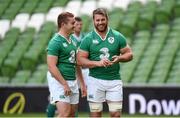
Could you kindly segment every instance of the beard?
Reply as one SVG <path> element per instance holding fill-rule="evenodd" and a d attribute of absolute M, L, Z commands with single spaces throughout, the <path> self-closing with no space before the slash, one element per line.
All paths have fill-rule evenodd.
<path fill-rule="evenodd" d="M 107 29 L 107 24 L 102 24 L 100 25 L 95 25 L 96 30 L 99 32 L 105 32 Z"/>

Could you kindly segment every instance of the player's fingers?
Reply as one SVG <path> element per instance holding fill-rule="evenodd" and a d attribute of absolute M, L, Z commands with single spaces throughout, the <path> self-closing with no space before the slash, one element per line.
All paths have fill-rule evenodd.
<path fill-rule="evenodd" d="M 115 63 L 117 61 L 113 60 L 112 63 Z"/>
<path fill-rule="evenodd" d="M 70 91 L 68 91 L 68 95 L 71 95 L 73 93 Z"/>
<path fill-rule="evenodd" d="M 112 60 L 114 60 L 119 56 L 116 55 L 112 57 Z"/>
<path fill-rule="evenodd" d="M 102 61 L 104 62 L 103 63 L 106 65 L 107 65 L 111 62 L 107 59 L 106 59 Z"/>
<path fill-rule="evenodd" d="M 82 93 L 82 97 L 86 97 L 87 95 L 86 91 L 83 91 Z"/>
<path fill-rule="evenodd" d="M 65 93 L 66 96 L 68 96 L 72 94 L 72 92 L 68 90 L 66 90 Z"/>
<path fill-rule="evenodd" d="M 113 57 L 112 55 L 112 59 L 116 58 L 117 56 L 118 55 L 114 55 Z"/>
<path fill-rule="evenodd" d="M 101 66 L 106 67 L 106 65 L 103 59 L 102 61 L 101 59 L 100 64 Z"/>
<path fill-rule="evenodd" d="M 85 96 L 83 93 L 81 97 L 84 98 Z"/>
<path fill-rule="evenodd" d="M 113 64 L 110 60 L 106 60 L 105 63 L 106 66 L 111 66 Z"/>
<path fill-rule="evenodd" d="M 65 91 L 65 96 L 68 96 L 68 91 Z"/>

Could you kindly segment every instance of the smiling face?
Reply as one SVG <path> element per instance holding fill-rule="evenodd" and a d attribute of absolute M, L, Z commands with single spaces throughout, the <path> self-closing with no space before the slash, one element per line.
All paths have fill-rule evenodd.
<path fill-rule="evenodd" d="M 95 29 L 99 32 L 104 32 L 107 30 L 108 22 L 108 18 L 107 20 L 106 16 L 99 14 L 95 14 L 93 20 Z"/>
<path fill-rule="evenodd" d="M 69 12 L 64 12 L 60 14 L 59 15 L 57 19 L 58 28 L 61 29 L 65 30 L 66 34 L 67 32 L 68 34 L 72 32 L 74 28 L 75 19 L 73 14 Z"/>

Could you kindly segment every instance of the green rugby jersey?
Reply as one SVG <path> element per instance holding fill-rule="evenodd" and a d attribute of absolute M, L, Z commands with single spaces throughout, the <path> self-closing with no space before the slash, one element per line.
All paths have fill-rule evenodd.
<path fill-rule="evenodd" d="M 52 37 L 52 38 L 49 43 L 47 49 L 48 56 L 49 55 L 53 55 L 58 57 L 57 68 L 58 66 L 58 68 L 65 80 L 75 80 L 76 76 L 75 78 L 75 72 L 76 74 L 75 70 L 76 56 L 76 51 L 77 49 L 76 44 L 70 37 L 71 42 L 70 43 L 65 39 L 66 38 L 62 36 L 57 33 Z"/>
<path fill-rule="evenodd" d="M 77 47 L 79 47 L 83 38 L 84 38 L 84 34 L 82 32 L 78 38 L 75 34 L 73 34 L 71 35 L 71 39 L 75 41 L 77 45 Z"/>
<path fill-rule="evenodd" d="M 103 58 L 107 58 L 112 61 L 112 57 L 115 55 L 119 55 L 120 53 L 120 49 L 125 47 L 126 45 L 126 40 L 124 36 L 120 33 L 119 32 L 112 29 L 108 28 L 108 31 L 106 35 L 105 40 L 102 40 L 100 36 L 95 30 L 87 34 L 83 40 L 80 46 L 80 49 L 88 52 L 89 53 L 89 57 L 87 57 L 91 60 L 99 61 L 100 60 Z M 120 67 L 119 63 L 115 64 L 112 64 L 114 65 L 104 68 L 106 67 L 96 67 L 88 69 L 90 70 L 90 71 L 89 75 L 93 77 L 105 80 L 116 80 L 121 79 L 119 71 L 120 71 Z"/>

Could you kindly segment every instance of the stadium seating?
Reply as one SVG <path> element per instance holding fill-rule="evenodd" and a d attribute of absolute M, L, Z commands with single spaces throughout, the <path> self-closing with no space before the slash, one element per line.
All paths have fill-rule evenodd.
<path fill-rule="evenodd" d="M 0 86 L 8 86 L 9 84 L 9 80 L 11 80 L 7 77 L 5 77 L 1 76 L 0 79 Z"/>
<path fill-rule="evenodd" d="M 54 22 L 56 25 L 58 14 L 56 13 L 61 13 L 63 11 L 63 7 L 54 7 L 50 9 L 46 16 L 46 21 Z"/>
<path fill-rule="evenodd" d="M 21 70 L 17 72 L 14 78 L 13 77 L 10 83 L 15 86 L 24 85 L 30 77 L 31 73 L 30 71 L 25 70 Z"/>
<path fill-rule="evenodd" d="M 5 35 L 8 30 L 9 30 L 10 26 L 10 21 L 8 20 L 0 20 L 0 28 L 1 26 L 0 33 L 0 37 L 3 38 L 4 38 Z"/>
<path fill-rule="evenodd" d="M 174 8 L 174 13 L 175 17 L 180 17 L 180 1 L 178 0 L 177 1 Z"/>
<path fill-rule="evenodd" d="M 0 47 L 0 51 L 1 49 L 0 54 L 0 62 L 1 74 L 3 75 L 7 75 L 5 74 L 4 74 L 3 69 L 3 65 L 7 65 L 5 64 L 8 63 L 7 57 L 9 53 L 10 53 L 12 49 L 15 45 L 17 39 L 20 32 L 20 31 L 19 29 L 11 28 L 6 34 L 3 40 L 2 42 L 1 40 Z"/>
<path fill-rule="evenodd" d="M 62 0 L 64 1 L 60 0 L 55 0 L 53 4 L 54 7 L 60 6 L 61 7 L 65 7 L 66 5 L 69 1 L 70 0 Z"/>
<path fill-rule="evenodd" d="M 180 58 L 180 49 L 179 47 L 177 54 L 176 53 L 176 58 L 175 59 L 172 67 L 167 80 L 167 83 L 175 85 L 179 85 L 180 81 L 179 76 L 180 78 L 179 68 L 180 70 L 180 60 L 179 62 Z"/>
<path fill-rule="evenodd" d="M 135 71 L 135 68 L 139 62 L 140 58 L 142 55 L 149 41 L 150 36 L 150 32 L 146 31 L 140 31 L 136 33 L 133 45 L 133 49 L 132 49 L 134 53 L 135 58 L 136 57 L 132 62 L 122 65 L 124 66 L 122 70 L 121 69 L 122 73 L 122 76 L 123 80 L 128 81 L 126 82 L 130 82 L 134 71 Z M 134 79 L 133 77 L 133 81 L 136 81 L 135 77 Z"/>
<path fill-rule="evenodd" d="M 109 13 L 110 20 L 109 21 L 109 25 L 113 28 L 117 30 L 119 30 L 121 26 L 121 22 L 123 19 L 122 20 L 124 13 L 124 11 L 122 9 L 118 8 L 114 9 Z"/>
<path fill-rule="evenodd" d="M 6 19 L 13 20 L 14 19 L 16 15 L 19 11 L 23 5 L 25 1 L 26 0 L 20 0 L 17 2 L 16 0 L 12 0 L 6 1 L 4 0 L 4 3 L 2 4 L 8 4 L 8 6 L 6 7 L 8 7 L 4 12 L 1 17 L 2 19 Z"/>
<path fill-rule="evenodd" d="M 93 10 L 96 8 L 96 1 L 94 0 L 87 0 L 83 2 L 81 8 L 80 7 L 81 14 L 91 15 Z"/>
<path fill-rule="evenodd" d="M 145 4 L 147 5 L 143 6 L 144 7 L 140 10 L 140 14 L 139 19 L 137 24 L 138 28 L 138 30 L 151 30 L 152 25 L 153 26 L 156 8 L 157 8 L 157 3 L 154 1 L 147 1 L 149 2 Z"/>
<path fill-rule="evenodd" d="M 28 79 L 27 85 L 38 85 L 47 84 L 45 83 L 46 81 L 46 77 L 47 69 L 47 65 L 46 64 L 42 64 L 38 66 L 36 70 L 32 75 L 32 77 Z"/>
<path fill-rule="evenodd" d="M 91 20 L 89 16 L 84 14 L 85 15 L 81 15 L 82 21 L 83 19 L 83 24 L 82 31 L 85 32 L 89 32 L 87 31 L 91 28 L 90 27 L 92 28 L 90 23 L 89 25 L 89 23 Z"/>
<path fill-rule="evenodd" d="M 79 1 L 75 0 L 72 0 L 74 1 L 69 1 L 66 6 L 64 10 L 67 11 L 71 12 L 72 13 L 77 16 L 79 13 L 80 15 L 81 1 L 77 0 Z"/>
<path fill-rule="evenodd" d="M 27 23 L 29 19 L 30 15 L 26 13 L 22 13 L 17 15 L 16 16 L 15 18 L 12 22 L 12 27 L 14 27 L 19 28 L 22 33 L 26 28 Z"/>
<path fill-rule="evenodd" d="M 57 31 L 56 24 L 56 19 L 58 14 L 63 11 L 69 11 L 82 18 L 83 22 L 83 32 L 87 32 L 93 28 L 92 17 L 92 11 L 98 7 L 104 7 L 108 9 L 109 15 L 109 25 L 113 28 L 119 31 L 127 37 L 127 41 L 132 48 L 134 55 L 133 61 L 126 63 L 121 63 L 121 75 L 122 79 L 126 85 L 180 85 L 180 39 L 179 41 L 180 33 L 180 0 L 156 0 L 152 1 L 134 0 L 97 0 L 32 0 L 17 0 L 0 0 L 0 86 L 34 86 L 47 85 L 46 72 L 47 72 L 46 57 L 46 49 L 48 42 L 52 36 Z"/>

